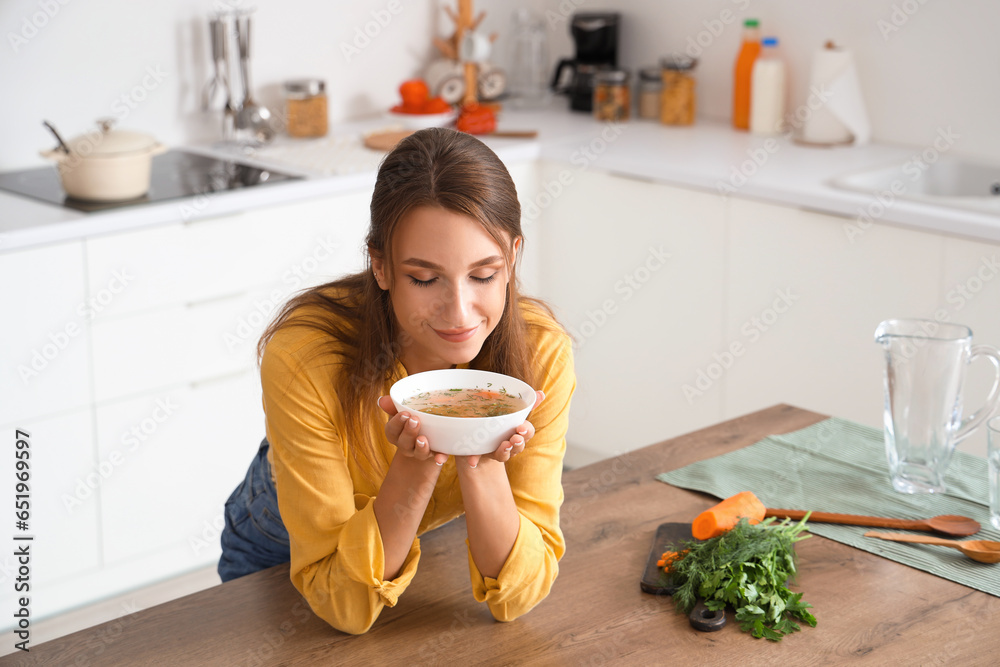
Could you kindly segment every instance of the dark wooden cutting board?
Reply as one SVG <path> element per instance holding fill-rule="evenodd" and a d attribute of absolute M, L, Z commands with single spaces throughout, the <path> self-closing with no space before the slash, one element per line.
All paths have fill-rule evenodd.
<path fill-rule="evenodd" d="M 661 573 L 657 565 L 661 555 L 671 547 L 679 545 L 682 541 L 694 539 L 691 530 L 691 523 L 665 523 L 658 526 L 640 583 L 641 588 L 644 592 L 659 595 L 669 595 L 673 593 L 674 587 L 663 585 L 661 581 Z"/>

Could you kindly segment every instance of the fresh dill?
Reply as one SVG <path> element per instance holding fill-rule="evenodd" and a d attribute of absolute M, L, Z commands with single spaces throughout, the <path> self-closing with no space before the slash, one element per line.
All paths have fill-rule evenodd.
<path fill-rule="evenodd" d="M 786 520 L 776 525 L 772 518 L 752 525 L 743 517 L 733 529 L 706 541 L 687 541 L 666 559 L 662 577 L 664 584 L 675 588 L 673 595 L 678 609 L 689 614 L 701 597 L 707 608 L 720 611 L 728 606 L 736 610 L 736 617 L 743 631 L 751 632 L 754 637 L 778 641 L 785 635 L 800 629 L 796 619 L 815 628 L 817 620 L 808 610 L 812 606 L 801 600 L 802 593 L 792 593 L 786 585 L 797 573 L 794 543 L 811 536 L 801 534 L 806 528 L 806 519 L 794 524 Z"/>

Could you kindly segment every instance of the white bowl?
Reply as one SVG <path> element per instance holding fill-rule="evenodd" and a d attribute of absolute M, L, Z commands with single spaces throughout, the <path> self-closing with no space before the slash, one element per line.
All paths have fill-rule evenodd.
<path fill-rule="evenodd" d="M 390 396 L 397 410 L 416 413 L 420 424 L 420 434 L 426 436 L 432 451 L 452 455 L 481 455 L 493 452 L 505 441 L 514 435 L 516 427 L 523 423 L 535 404 L 537 396 L 533 388 L 523 381 L 498 373 L 468 369 L 445 369 L 413 374 L 395 383 L 390 390 Z M 403 405 L 403 401 L 423 392 L 450 388 L 504 390 L 509 394 L 518 395 L 529 403 L 527 407 L 515 413 L 493 417 L 469 418 L 434 415 L 418 411 Z"/>
<path fill-rule="evenodd" d="M 417 130 L 433 127 L 442 127 L 447 125 L 456 119 L 457 115 L 456 111 L 452 110 L 447 112 L 435 114 L 417 114 L 403 113 L 391 111 L 387 112 L 387 117 L 396 123 L 402 125 L 404 129 Z"/>

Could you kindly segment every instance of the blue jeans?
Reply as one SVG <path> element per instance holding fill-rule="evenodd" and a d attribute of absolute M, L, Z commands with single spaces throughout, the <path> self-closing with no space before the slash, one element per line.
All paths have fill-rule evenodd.
<path fill-rule="evenodd" d="M 245 478 L 234 491 L 225 504 L 225 526 L 221 534 L 222 554 L 218 566 L 218 572 L 223 582 L 290 561 L 289 537 L 280 516 L 275 489 L 271 476 L 271 468 L 267 458 L 269 444 L 265 438 L 249 468 Z"/>

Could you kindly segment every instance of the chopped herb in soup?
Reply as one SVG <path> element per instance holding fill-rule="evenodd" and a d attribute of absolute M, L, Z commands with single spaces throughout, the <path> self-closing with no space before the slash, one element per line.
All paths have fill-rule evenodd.
<path fill-rule="evenodd" d="M 403 405 L 415 410 L 425 413 L 444 416 L 474 418 L 490 417 L 511 414 L 527 407 L 527 402 L 518 395 L 509 394 L 503 389 L 496 391 L 484 389 L 446 389 L 420 393 L 403 401 Z"/>

